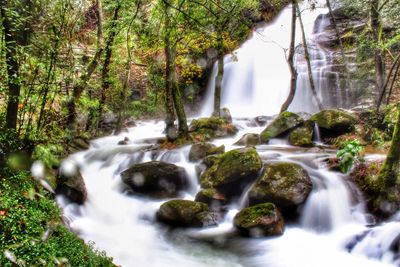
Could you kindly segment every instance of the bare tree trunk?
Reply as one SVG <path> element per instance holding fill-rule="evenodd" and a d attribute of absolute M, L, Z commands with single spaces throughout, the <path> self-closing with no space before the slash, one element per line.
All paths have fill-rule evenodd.
<path fill-rule="evenodd" d="M 174 124 L 175 118 L 175 114 L 173 94 L 173 84 L 171 79 L 173 70 L 171 69 L 172 53 L 171 48 L 172 46 L 171 41 L 170 11 L 169 5 L 165 4 L 165 19 L 164 23 L 165 23 L 164 27 L 166 32 L 164 36 L 164 46 L 166 61 L 166 70 L 165 93 L 165 97 L 164 101 L 166 114 L 165 121 L 166 126 L 165 130 L 167 139 L 169 141 L 173 141 L 177 138 L 176 129 Z"/>
<path fill-rule="evenodd" d="M 370 21 L 372 31 L 373 39 L 375 43 L 374 55 L 375 65 L 376 87 L 376 92 L 382 92 L 384 85 L 385 78 L 384 61 L 382 51 L 378 46 L 380 42 L 380 32 L 382 28 L 379 11 L 379 0 L 371 0 L 371 8 L 370 12 L 371 22 Z"/>
<path fill-rule="evenodd" d="M 395 70 L 396 66 L 400 60 L 400 53 L 395 60 L 390 68 L 388 75 L 387 75 L 385 83 L 380 93 L 377 104 L 377 111 L 379 111 L 384 97 L 386 93 L 386 90 L 390 81 L 390 79 L 394 70 Z M 395 79 L 396 75 L 395 73 L 395 76 L 392 78 Z M 391 94 L 391 92 L 390 91 L 389 95 Z M 389 96 L 388 97 L 389 100 Z"/>
<path fill-rule="evenodd" d="M 6 56 L 6 61 L 8 80 L 8 98 L 7 102 L 6 123 L 6 128 L 16 130 L 18 115 L 18 108 L 20 92 L 21 86 L 20 87 L 19 64 L 17 58 L 17 51 L 18 47 L 17 41 L 12 30 L 13 26 L 6 13 L 5 1 L 1 1 L 0 4 L 2 21 L 4 32 Z"/>
<path fill-rule="evenodd" d="M 218 32 L 218 62 L 218 68 L 217 75 L 215 79 L 214 100 L 214 108 L 212 116 L 219 117 L 220 117 L 221 103 L 221 98 L 222 84 L 224 73 L 224 60 L 222 33 Z"/>
<path fill-rule="evenodd" d="M 116 8 L 115 6 L 114 12 L 109 31 L 105 47 L 105 53 L 102 72 L 102 81 L 101 94 L 97 114 L 97 127 L 99 127 L 101 120 L 104 107 L 106 100 L 106 94 L 110 87 L 110 66 L 112 57 L 113 47 L 114 41 L 116 36 L 119 13 L 121 6 L 120 2 L 118 2 Z"/>
<path fill-rule="evenodd" d="M 390 100 L 393 90 L 396 80 L 397 77 L 399 73 L 400 67 L 400 61 L 399 63 L 398 61 L 396 70 L 393 76 L 390 88 L 387 98 L 386 104 L 388 105 L 390 104 Z"/>
<path fill-rule="evenodd" d="M 280 112 L 281 113 L 287 110 L 292 102 L 294 98 L 296 92 L 297 80 L 297 71 L 294 65 L 295 47 L 296 25 L 296 0 L 292 0 L 292 11 L 291 32 L 291 37 L 289 50 L 289 54 L 287 60 L 290 70 L 291 76 L 290 87 L 290 91 L 288 96 L 286 100 L 282 106 Z"/>
<path fill-rule="evenodd" d="M 296 7 L 300 24 L 302 36 L 302 40 L 307 66 L 309 80 L 310 84 L 310 88 L 315 99 L 318 107 L 321 111 L 323 108 L 323 106 L 317 94 L 312 74 L 312 70 L 309 53 L 306 39 L 305 32 L 300 9 L 298 5 L 298 3 L 296 3 Z"/>

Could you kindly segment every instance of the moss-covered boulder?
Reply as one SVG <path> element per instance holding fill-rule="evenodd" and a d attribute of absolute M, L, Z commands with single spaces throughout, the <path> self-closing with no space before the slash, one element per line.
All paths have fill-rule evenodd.
<path fill-rule="evenodd" d="M 259 134 L 251 133 L 247 133 L 242 136 L 240 140 L 239 140 L 233 145 L 240 146 L 255 146 L 260 144 L 260 136 Z"/>
<path fill-rule="evenodd" d="M 232 117 L 229 109 L 225 107 L 221 109 L 220 113 L 220 117 L 226 121 L 226 122 L 231 123 L 232 123 Z"/>
<path fill-rule="evenodd" d="M 200 192 L 198 192 L 195 198 L 195 201 L 207 204 L 210 208 L 212 210 L 220 210 L 220 209 L 228 204 L 228 200 L 227 199 L 224 195 L 214 188 L 210 188 L 206 189 L 202 189 Z"/>
<path fill-rule="evenodd" d="M 271 203 L 266 203 L 246 208 L 237 213 L 234 219 L 234 226 L 239 230 L 242 235 L 247 236 L 253 237 L 276 236 L 282 235 L 284 231 L 284 221 L 279 211 L 275 205 Z"/>
<path fill-rule="evenodd" d="M 309 147 L 313 146 L 313 135 L 314 129 L 313 124 L 315 123 L 310 122 L 306 122 L 304 125 L 297 128 L 292 131 L 291 132 L 288 137 L 288 140 L 291 145 L 296 146 L 305 147 Z"/>
<path fill-rule="evenodd" d="M 204 118 L 196 119 L 192 121 L 189 127 L 190 134 L 194 140 L 209 140 L 215 138 L 223 137 L 232 136 L 236 134 L 238 130 L 232 123 L 226 121 L 225 119 L 217 117 L 211 117 L 209 118 Z"/>
<path fill-rule="evenodd" d="M 335 109 L 325 110 L 313 115 L 309 120 L 316 122 L 318 126 L 321 130 L 321 135 L 324 137 L 336 137 L 343 134 L 352 132 L 354 131 L 357 120 L 355 116 L 347 112 L 341 110 Z"/>
<path fill-rule="evenodd" d="M 61 173 L 57 176 L 56 181 L 56 191 L 55 189 L 56 194 L 60 194 L 65 196 L 67 198 L 73 203 L 82 204 L 87 200 L 87 192 L 84 179 L 77 169 L 74 174 L 65 174 Z"/>
<path fill-rule="evenodd" d="M 203 172 L 200 178 L 202 188 L 215 188 L 226 195 L 233 195 L 242 193 L 242 191 L 248 184 L 256 179 L 262 167 L 262 162 L 260 157 L 254 148 L 244 148 L 242 149 L 236 149 L 217 156 L 213 157 L 213 161 L 209 164 L 210 167 Z"/>
<path fill-rule="evenodd" d="M 261 175 L 250 190 L 248 196 L 250 205 L 255 205 L 260 203 L 271 202 L 277 205 L 282 211 L 287 210 L 292 210 L 305 202 L 312 189 L 312 182 L 307 172 L 298 164 L 286 162 L 280 162 L 276 163 L 267 164 Z"/>
<path fill-rule="evenodd" d="M 165 223 L 172 226 L 185 227 L 200 227 L 213 225 L 217 225 L 217 218 L 210 212 L 208 207 L 206 204 L 198 202 L 186 200 L 171 200 L 161 205 L 156 215 L 157 219 L 161 222 Z"/>
<path fill-rule="evenodd" d="M 288 133 L 288 131 L 298 126 L 304 122 L 304 120 L 298 115 L 294 113 L 288 111 L 284 111 L 286 112 L 281 113 L 278 117 L 267 126 L 265 130 L 261 132 L 260 137 L 261 142 L 264 143 L 268 143 L 270 139 L 283 136 L 284 135 Z"/>
<path fill-rule="evenodd" d="M 174 197 L 182 190 L 186 189 L 188 185 L 188 178 L 184 168 L 169 163 L 156 161 L 136 164 L 121 173 L 122 181 L 131 189 L 136 192 L 156 197 Z"/>

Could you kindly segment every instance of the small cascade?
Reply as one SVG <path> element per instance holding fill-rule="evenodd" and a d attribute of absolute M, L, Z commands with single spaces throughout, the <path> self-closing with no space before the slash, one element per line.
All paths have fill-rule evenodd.
<path fill-rule="evenodd" d="M 322 145 L 323 144 L 321 138 L 320 130 L 318 125 L 316 122 L 314 125 L 313 138 L 313 142 L 318 145 Z"/>

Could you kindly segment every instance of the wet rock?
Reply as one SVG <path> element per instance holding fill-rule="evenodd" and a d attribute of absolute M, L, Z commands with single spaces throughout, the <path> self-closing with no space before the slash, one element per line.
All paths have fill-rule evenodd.
<path fill-rule="evenodd" d="M 221 109 L 220 113 L 220 117 L 226 121 L 226 122 L 231 123 L 232 123 L 232 117 L 229 109 L 225 107 Z"/>
<path fill-rule="evenodd" d="M 315 123 L 310 122 L 306 122 L 304 125 L 293 130 L 289 135 L 288 140 L 291 145 L 296 146 L 305 147 L 309 147 L 313 146 L 313 135 L 314 129 L 313 124 Z"/>
<path fill-rule="evenodd" d="M 82 205 L 87 199 L 87 192 L 84 180 L 81 174 L 80 174 L 78 170 L 73 174 L 68 175 L 60 173 L 56 179 L 56 191 L 55 189 L 56 194 L 64 195 L 67 198 L 72 202 Z"/>
<path fill-rule="evenodd" d="M 324 110 L 312 116 L 310 120 L 316 122 L 321 131 L 321 135 L 324 137 L 336 137 L 346 133 L 349 133 L 354 131 L 357 120 L 356 117 L 349 113 L 341 110 L 335 109 L 329 110 Z"/>
<path fill-rule="evenodd" d="M 305 202 L 312 189 L 312 182 L 307 172 L 298 164 L 286 162 L 280 162 L 276 163 L 267 164 L 260 177 L 251 188 L 248 195 L 250 205 L 254 205 L 260 203 L 271 202 L 275 204 L 283 211 L 296 209 L 297 207 Z"/>
<path fill-rule="evenodd" d="M 264 126 L 273 118 L 270 116 L 259 116 L 254 119 L 258 126 Z"/>
<path fill-rule="evenodd" d="M 210 208 L 212 210 L 220 210 L 220 209 L 228 204 L 228 201 L 226 197 L 215 189 L 214 188 L 211 188 L 207 189 L 203 189 L 199 192 L 198 192 L 196 196 L 195 201 L 207 204 Z"/>
<path fill-rule="evenodd" d="M 241 194 L 243 189 L 252 181 L 253 181 L 257 178 L 258 174 L 262 167 L 262 163 L 261 159 L 254 148 L 245 148 L 241 149 L 236 149 L 214 157 L 208 169 L 202 173 L 200 180 L 202 188 L 215 188 L 225 195 L 232 195 Z"/>
<path fill-rule="evenodd" d="M 211 148 L 215 148 L 216 146 L 210 143 L 198 143 L 193 145 L 192 145 L 190 150 L 189 153 L 189 160 L 193 162 L 195 162 L 200 160 L 207 156 L 207 150 L 208 152 Z"/>
<path fill-rule="evenodd" d="M 193 139 L 198 140 L 198 139 L 205 140 L 209 140 L 215 138 L 223 137 L 232 136 L 236 134 L 238 130 L 233 124 L 227 122 L 222 118 L 213 117 L 209 118 L 203 118 L 197 119 L 192 121 L 189 127 L 190 134 L 192 135 Z"/>
<path fill-rule="evenodd" d="M 261 133 L 260 138 L 262 143 L 268 143 L 270 139 L 274 138 L 279 137 L 285 134 L 290 130 L 298 126 L 303 123 L 304 120 L 298 115 L 294 113 L 286 111 L 282 113 L 272 122 L 272 123 L 267 126 L 265 130 Z"/>
<path fill-rule="evenodd" d="M 265 203 L 254 206 L 246 208 L 242 210 L 235 216 L 234 221 L 234 225 L 239 231 L 242 235 L 247 236 L 253 237 L 276 236 L 282 235 L 284 231 L 284 221 L 279 211 L 275 205 L 271 203 Z"/>
<path fill-rule="evenodd" d="M 184 168 L 168 163 L 155 161 L 143 163 L 136 164 L 121 173 L 122 181 L 134 191 L 155 197 L 174 197 L 181 191 L 188 187 L 188 178 Z"/>
<path fill-rule="evenodd" d="M 260 144 L 260 136 L 259 134 L 251 133 L 247 133 L 249 134 L 244 134 L 239 141 L 238 141 L 233 145 L 242 146 L 255 146 Z"/>
<path fill-rule="evenodd" d="M 215 214 L 210 212 L 208 207 L 206 204 L 198 202 L 186 200 L 171 200 L 161 205 L 156 215 L 157 219 L 161 222 L 165 223 L 172 226 L 187 227 L 201 227 L 213 225 L 216 225 L 218 220 Z"/>
<path fill-rule="evenodd" d="M 118 145 L 127 145 L 129 142 L 130 141 L 128 137 L 125 137 L 124 139 L 118 142 Z"/>

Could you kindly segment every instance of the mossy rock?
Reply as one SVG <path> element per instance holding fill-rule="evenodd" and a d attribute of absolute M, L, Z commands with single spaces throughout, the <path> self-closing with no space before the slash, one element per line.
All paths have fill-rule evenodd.
<path fill-rule="evenodd" d="M 189 128 L 190 133 L 193 139 L 196 140 L 200 139 L 203 140 L 210 140 L 214 138 L 224 137 L 231 136 L 235 135 L 238 131 L 238 130 L 234 125 L 222 118 L 216 117 L 212 117 L 208 118 L 202 118 L 193 120 L 190 125 Z"/>
<path fill-rule="evenodd" d="M 212 210 L 220 210 L 220 209 L 228 204 L 228 200 L 227 199 L 224 195 L 214 188 L 210 188 L 206 189 L 203 189 L 199 192 L 197 194 L 195 198 L 195 201 L 207 204 L 210 208 Z"/>
<path fill-rule="evenodd" d="M 188 185 L 188 178 L 185 169 L 170 163 L 155 161 L 137 164 L 136 164 L 121 173 L 122 181 L 131 189 L 135 192 L 159 198 L 174 197 L 182 190 L 186 189 Z"/>
<path fill-rule="evenodd" d="M 214 157 L 208 169 L 202 173 L 200 180 L 202 188 L 218 188 L 222 193 L 230 195 L 240 193 L 243 188 L 253 181 L 257 178 L 258 174 L 262 167 L 262 162 L 260 157 L 254 148 L 245 148 L 241 149 L 236 149 Z"/>
<path fill-rule="evenodd" d="M 260 144 L 261 143 L 260 139 L 260 135 L 259 134 L 251 133 L 247 133 L 242 136 L 240 140 L 239 140 L 233 145 L 240 146 L 255 146 Z"/>
<path fill-rule="evenodd" d="M 178 199 L 180 200 L 172 200 L 164 203 L 160 207 L 156 215 L 157 219 L 161 222 L 165 223 L 172 226 L 189 227 L 201 227 L 210 225 L 210 218 L 209 209 L 207 205 L 203 203 L 192 201 Z"/>
<path fill-rule="evenodd" d="M 234 225 L 239 231 L 242 235 L 247 236 L 253 237 L 276 236 L 282 235 L 284 231 L 284 221 L 282 216 L 276 206 L 272 203 L 265 203 L 246 208 L 237 213 L 234 219 Z"/>
<path fill-rule="evenodd" d="M 313 115 L 309 120 L 316 122 L 318 126 L 321 130 L 321 135 L 324 137 L 336 137 L 343 134 L 353 132 L 355 129 L 355 125 L 357 121 L 355 116 L 347 112 L 341 110 L 335 109 L 325 110 Z"/>
<path fill-rule="evenodd" d="M 260 135 L 261 144 L 262 143 L 268 143 L 270 139 L 278 137 L 280 137 L 285 134 L 290 130 L 298 126 L 304 122 L 304 120 L 298 115 L 294 113 L 287 111 L 286 111 L 282 113 L 273 121 L 272 121 Z"/>
<path fill-rule="evenodd" d="M 249 202 L 251 206 L 260 203 L 271 202 L 277 205 L 282 210 L 296 208 L 305 202 L 313 187 L 311 180 L 307 172 L 298 164 L 287 162 L 269 163 L 263 170 L 262 174 L 249 191 Z"/>
<path fill-rule="evenodd" d="M 82 205 L 87 199 L 87 192 L 84 180 L 82 176 L 79 172 L 79 170 L 76 170 L 76 173 L 72 175 L 68 175 L 60 173 L 56 179 L 56 191 L 55 189 L 56 194 L 60 194 L 63 195 L 67 198 L 72 202 Z"/>
<path fill-rule="evenodd" d="M 207 152 L 212 149 L 216 147 L 216 146 L 210 143 L 206 143 L 202 142 L 203 143 L 197 143 L 192 145 L 189 152 L 189 160 L 193 162 L 199 161 L 200 160 L 207 156 Z"/>
<path fill-rule="evenodd" d="M 313 146 L 313 137 L 314 127 L 313 122 L 307 121 L 304 125 L 297 128 L 292 131 L 291 132 L 288 137 L 288 140 L 291 145 L 296 146 L 305 147 L 309 147 Z"/>

